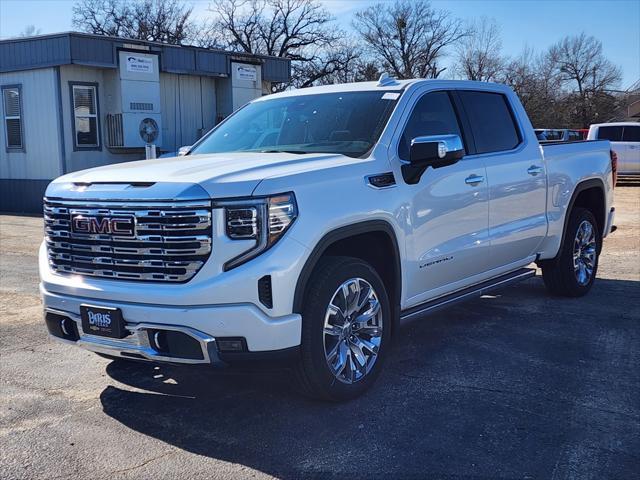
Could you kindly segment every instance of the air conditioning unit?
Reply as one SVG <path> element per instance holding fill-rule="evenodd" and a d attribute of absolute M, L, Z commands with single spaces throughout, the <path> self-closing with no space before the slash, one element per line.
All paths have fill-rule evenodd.
<path fill-rule="evenodd" d="M 107 114 L 107 142 L 110 148 L 142 148 L 149 144 L 153 144 L 158 146 L 162 146 L 161 125 L 161 114 L 129 113 L 120 113 L 116 114 Z"/>
<path fill-rule="evenodd" d="M 106 123 L 106 134 L 108 146 L 112 148 L 142 148 L 149 144 L 154 144 L 158 147 L 162 147 L 162 137 L 159 71 L 159 63 L 157 54 L 142 52 L 120 51 L 118 77 L 111 85 L 110 93 L 113 99 L 111 112 L 107 114 Z"/>

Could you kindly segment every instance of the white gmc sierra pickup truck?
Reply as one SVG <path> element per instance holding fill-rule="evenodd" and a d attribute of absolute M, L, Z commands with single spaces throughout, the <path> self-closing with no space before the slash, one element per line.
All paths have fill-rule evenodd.
<path fill-rule="evenodd" d="M 294 90 L 255 99 L 217 126 L 180 157 L 124 163 L 68 174 L 50 183 L 44 200 L 45 238 L 40 251 L 41 288 L 47 328 L 54 338 L 112 357 L 184 364 L 230 365 L 275 359 L 289 366 L 303 391 L 320 398 L 343 401 L 364 392 L 377 377 L 400 325 L 434 310 L 531 277 L 536 270 L 525 268 L 534 261 L 542 268 L 545 285 L 554 294 L 579 297 L 589 291 L 595 279 L 603 238 L 613 230 L 613 164 L 608 140 L 540 146 L 518 97 L 504 85 L 463 81 L 399 80 L 383 76 L 380 81 Z"/>

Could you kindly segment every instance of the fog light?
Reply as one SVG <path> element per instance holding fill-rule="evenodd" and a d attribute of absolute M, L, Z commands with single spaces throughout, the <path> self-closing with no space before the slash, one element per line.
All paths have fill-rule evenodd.
<path fill-rule="evenodd" d="M 216 343 L 220 352 L 241 352 L 246 351 L 246 342 L 244 338 L 239 337 L 237 338 L 217 338 Z"/>

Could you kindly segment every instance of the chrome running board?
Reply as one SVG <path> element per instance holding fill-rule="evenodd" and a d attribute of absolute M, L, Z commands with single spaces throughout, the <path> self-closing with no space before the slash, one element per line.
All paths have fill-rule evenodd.
<path fill-rule="evenodd" d="M 401 312 L 399 321 L 403 324 L 439 310 L 470 299 L 477 298 L 490 292 L 496 290 L 501 289 L 527 279 L 535 275 L 536 269 L 523 268 L 518 270 L 495 278 L 440 297 L 421 304 Z"/>

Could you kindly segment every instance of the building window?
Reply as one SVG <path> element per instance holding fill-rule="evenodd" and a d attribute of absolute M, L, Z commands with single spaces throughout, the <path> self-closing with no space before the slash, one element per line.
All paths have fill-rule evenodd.
<path fill-rule="evenodd" d="M 97 95 L 97 85 L 72 84 L 72 102 L 74 118 L 74 147 L 77 149 L 96 149 L 100 147 L 99 123 L 99 119 Z"/>
<path fill-rule="evenodd" d="M 8 151 L 17 150 L 24 151 L 24 143 L 22 111 L 21 96 L 21 86 L 6 86 L 2 88 L 2 92 L 4 111 L 4 120 L 6 140 L 6 147 Z"/>

